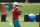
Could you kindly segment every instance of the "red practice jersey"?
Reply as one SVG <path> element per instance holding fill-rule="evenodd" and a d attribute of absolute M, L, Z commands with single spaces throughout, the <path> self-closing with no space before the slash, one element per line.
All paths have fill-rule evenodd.
<path fill-rule="evenodd" d="M 13 8 L 12 11 L 12 16 L 13 14 L 12 20 L 18 19 L 18 11 L 19 13 L 18 9 Z"/>

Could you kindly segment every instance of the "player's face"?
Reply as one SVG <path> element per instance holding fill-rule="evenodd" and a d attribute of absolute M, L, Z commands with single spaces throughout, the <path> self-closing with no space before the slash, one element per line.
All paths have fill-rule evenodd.
<path fill-rule="evenodd" d="M 15 5 L 15 8 L 19 8 L 18 5 Z"/>

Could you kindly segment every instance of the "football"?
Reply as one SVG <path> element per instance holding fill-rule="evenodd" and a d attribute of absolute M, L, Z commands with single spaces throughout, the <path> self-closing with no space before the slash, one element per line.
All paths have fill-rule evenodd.
<path fill-rule="evenodd" d="M 21 15 L 22 11 L 22 10 L 19 9 L 19 11 L 18 15 Z"/>
<path fill-rule="evenodd" d="M 22 10 L 19 9 L 19 13 L 22 13 Z"/>

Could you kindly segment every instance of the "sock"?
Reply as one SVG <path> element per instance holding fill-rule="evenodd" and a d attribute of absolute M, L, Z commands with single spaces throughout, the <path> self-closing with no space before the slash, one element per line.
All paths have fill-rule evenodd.
<path fill-rule="evenodd" d="M 12 24 L 12 20 L 10 24 L 11 26 Z"/>

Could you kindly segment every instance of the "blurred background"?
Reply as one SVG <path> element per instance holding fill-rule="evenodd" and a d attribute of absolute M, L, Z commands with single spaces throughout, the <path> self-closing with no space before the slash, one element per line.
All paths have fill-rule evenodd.
<path fill-rule="evenodd" d="M 40 0 L 0 0 L 0 21 L 1 19 L 1 3 L 7 3 L 7 4 L 9 7 L 9 13 L 7 15 L 7 21 L 9 22 L 0 22 L 0 27 L 13 27 L 13 25 L 11 26 L 9 25 L 12 19 L 12 12 L 13 6 L 13 2 L 18 2 L 19 4 L 19 9 L 23 10 L 22 11 L 22 15 L 20 17 L 19 15 L 19 20 L 22 27 L 39 27 L 39 23 L 35 21 L 33 22 L 22 22 L 20 21 L 25 19 L 23 18 L 25 13 L 29 14 L 32 13 L 36 15 L 37 14 L 39 14 L 40 10 Z"/>

